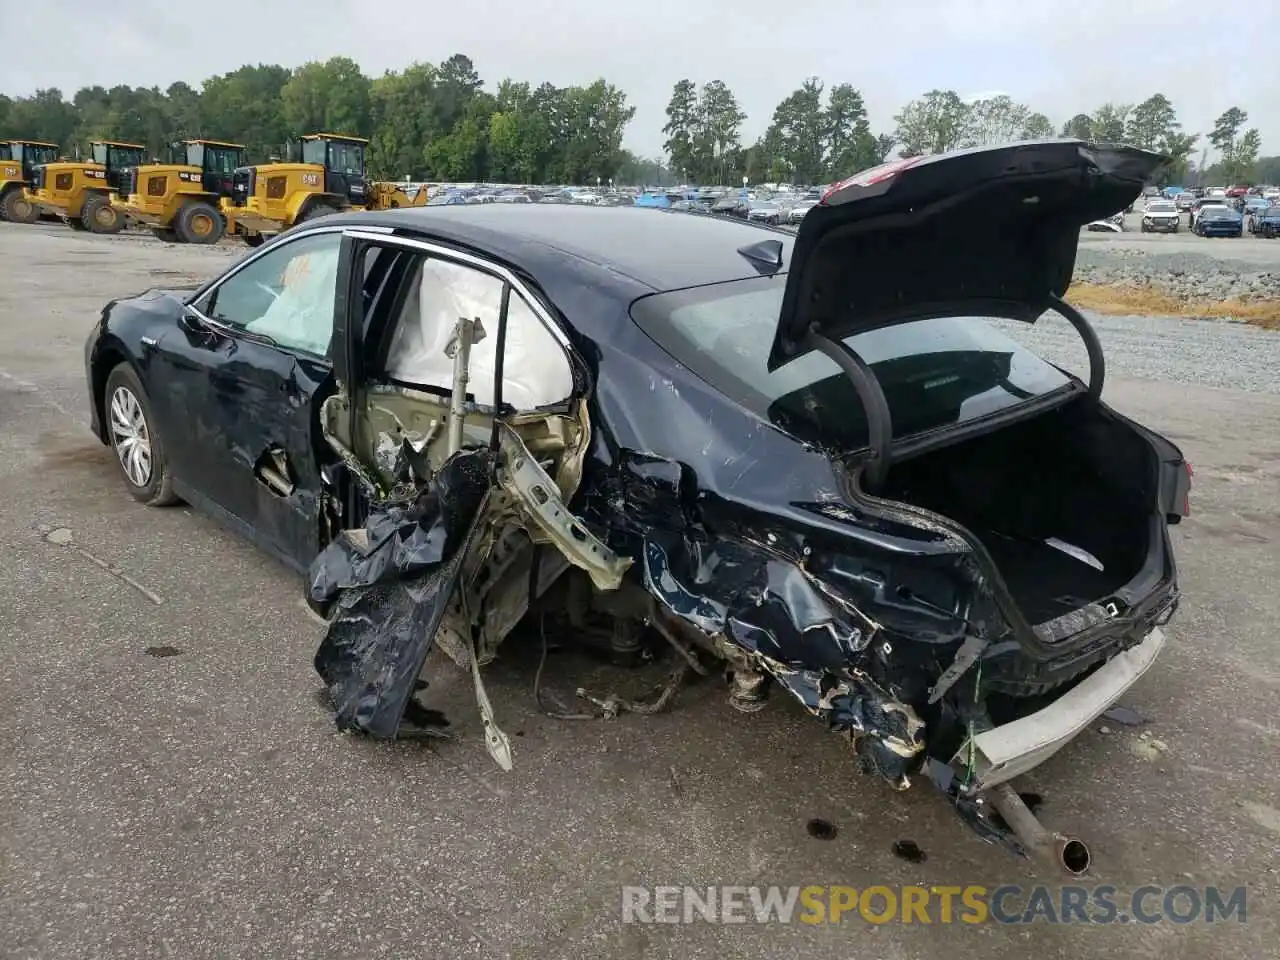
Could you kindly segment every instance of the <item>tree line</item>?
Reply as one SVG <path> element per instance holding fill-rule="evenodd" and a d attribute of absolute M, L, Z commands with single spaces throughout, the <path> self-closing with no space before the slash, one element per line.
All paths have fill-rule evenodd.
<path fill-rule="evenodd" d="M 1159 92 L 1139 103 L 1107 103 L 1056 125 L 1048 116 L 1005 95 L 966 101 L 953 90 L 931 90 L 901 107 L 890 130 L 873 132 L 861 92 L 848 82 L 829 86 L 812 76 L 776 105 L 765 132 L 750 146 L 741 142 L 746 113 L 724 81 L 678 80 L 667 103 L 663 158 L 641 158 L 622 148 L 623 135 L 635 112 L 623 91 L 602 79 L 581 87 L 503 79 L 490 93 L 468 57 L 457 53 L 438 65 L 420 63 L 370 79 L 350 58 L 338 57 L 290 69 L 279 65 L 247 65 L 194 86 L 179 81 L 166 88 L 83 87 L 69 100 L 55 87 L 14 99 L 0 94 L 0 135 L 57 141 L 70 156 L 91 139 L 117 139 L 145 144 L 156 157 L 174 139 L 206 137 L 245 143 L 253 160 L 268 159 L 291 137 L 318 131 L 350 133 L 371 139 L 366 160 L 372 177 L 390 179 L 579 183 L 734 183 L 741 179 L 815 184 L 841 178 L 896 155 L 907 156 L 1059 135 L 1136 145 L 1170 154 L 1169 183 L 1198 176 L 1222 182 L 1280 180 L 1280 157 L 1260 157 L 1261 140 L 1243 108 L 1231 106 L 1205 135 L 1185 132 L 1169 99 Z M 1221 156 L 1211 168 L 1204 165 L 1210 146 Z"/>
<path fill-rule="evenodd" d="M 243 143 L 254 161 L 270 158 L 289 138 L 312 132 L 346 133 L 370 138 L 366 163 L 375 178 L 587 183 L 619 176 L 630 158 L 622 148 L 623 132 L 634 114 L 623 91 L 601 79 L 587 86 L 558 86 L 505 80 L 489 93 L 468 57 L 458 53 L 437 66 L 422 62 L 369 79 L 353 60 L 342 56 L 289 69 L 278 65 L 248 65 L 204 81 L 199 90 L 181 81 L 166 88 L 84 87 L 68 101 L 58 89 L 44 89 L 27 98 L 0 97 L 0 135 L 57 141 L 70 154 L 91 139 L 115 139 L 144 144 L 154 156 L 175 139 L 203 137 Z"/>

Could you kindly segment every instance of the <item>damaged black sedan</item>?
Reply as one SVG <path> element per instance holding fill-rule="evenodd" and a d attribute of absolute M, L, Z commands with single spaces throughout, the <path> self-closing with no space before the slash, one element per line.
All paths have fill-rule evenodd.
<path fill-rule="evenodd" d="M 95 432 L 116 451 L 129 492 L 150 504 L 182 498 L 237 528 L 307 577 L 308 600 L 330 623 L 315 660 L 343 727 L 392 738 L 427 713 L 414 699 L 433 645 L 472 674 L 489 752 L 506 768 L 513 754 L 483 687 L 482 668 L 521 624 L 554 611 L 576 625 L 603 624 L 621 647 L 657 635 L 690 670 L 724 660 L 732 704 L 749 713 L 780 689 L 849 742 L 861 765 L 899 789 L 926 775 L 985 837 L 1045 852 L 1077 871 L 1088 865 L 1086 847 L 1045 833 L 1008 784 L 1065 745 L 1137 680 L 1158 655 L 1179 594 L 1167 527 L 1186 513 L 1191 471 L 1176 446 L 1103 404 L 1104 354 L 1085 317 L 1065 302 L 1081 226 L 1132 202 L 1163 158 L 1136 150 L 1055 140 L 893 162 L 834 186 L 792 235 L 746 223 L 648 210 L 562 206 L 453 206 L 333 216 L 290 230 L 195 291 L 154 291 L 107 306 L 86 351 Z M 998 331 L 990 317 L 1032 322 L 1050 310 L 1072 323 L 1089 352 L 1087 381 L 1047 363 Z"/>

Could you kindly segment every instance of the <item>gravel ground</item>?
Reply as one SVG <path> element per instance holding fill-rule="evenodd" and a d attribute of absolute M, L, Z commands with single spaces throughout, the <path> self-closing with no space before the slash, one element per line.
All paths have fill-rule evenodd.
<path fill-rule="evenodd" d="M 1239 238 L 1199 238 L 1184 227 L 1178 234 L 1141 234 L 1141 212 L 1136 212 L 1127 216 L 1125 234 L 1083 232 L 1076 267 L 1075 280 L 1097 283 L 1148 286 L 1175 297 L 1198 301 L 1249 300 L 1280 300 L 1280 241 L 1246 236 Z"/>
<path fill-rule="evenodd" d="M 1107 316 L 1088 314 L 1103 344 L 1108 376 L 1156 380 L 1234 389 L 1248 392 L 1280 394 L 1280 332 L 1231 321 L 1143 316 Z M 1038 354 L 1087 379 L 1088 360 L 1080 338 L 1067 321 L 1055 314 L 1047 314 L 1031 327 L 1014 322 L 1001 322 L 1001 327 Z"/>

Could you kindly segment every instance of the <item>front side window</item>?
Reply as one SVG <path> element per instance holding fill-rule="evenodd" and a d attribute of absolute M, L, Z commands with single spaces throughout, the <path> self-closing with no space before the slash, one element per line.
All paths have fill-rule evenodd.
<path fill-rule="evenodd" d="M 492 405 L 496 359 L 497 327 L 504 280 L 471 267 L 445 260 L 423 257 L 410 273 L 404 305 L 395 324 L 387 356 L 386 373 L 391 379 L 405 384 L 448 391 L 453 383 L 453 360 L 448 351 L 459 317 L 479 318 L 487 335 L 471 347 L 468 389 L 479 404 Z M 573 389 L 572 369 L 565 351 L 526 301 L 514 290 L 510 298 L 503 368 L 503 402 L 522 412 L 561 402 L 571 396 Z"/>
<path fill-rule="evenodd" d="M 327 357 L 333 332 L 339 250 L 341 245 L 341 233 L 325 233 L 299 239 L 268 251 L 236 273 L 208 294 L 198 306 L 209 317 L 221 324 L 257 336 L 264 337 L 279 346 L 318 357 Z"/>
<path fill-rule="evenodd" d="M 99 164 L 106 165 L 107 161 L 108 151 L 107 145 L 102 143 L 95 143 L 91 145 L 91 153 L 93 161 Z"/>
<path fill-rule="evenodd" d="M 325 140 L 303 140 L 301 155 L 303 163 L 313 164 L 324 166 L 327 162 Z"/>
<path fill-rule="evenodd" d="M 212 173 L 229 175 L 242 165 L 243 153 L 238 148 L 206 146 L 204 171 Z"/>
<path fill-rule="evenodd" d="M 347 175 L 364 176 L 364 149 L 362 144 L 336 141 L 331 141 L 329 145 L 328 167 L 331 171 Z"/>
<path fill-rule="evenodd" d="M 770 373 L 766 367 L 780 315 L 785 276 L 735 281 L 644 297 L 632 304 L 632 318 L 657 343 L 714 388 L 785 431 L 807 441 L 849 452 L 870 443 L 865 412 L 851 382 L 826 355 L 808 353 Z M 1070 382 L 1067 376 L 978 317 L 946 317 L 904 323 L 856 334 L 844 341 L 869 364 L 886 394 L 895 439 L 975 419 L 1062 388 Z"/>

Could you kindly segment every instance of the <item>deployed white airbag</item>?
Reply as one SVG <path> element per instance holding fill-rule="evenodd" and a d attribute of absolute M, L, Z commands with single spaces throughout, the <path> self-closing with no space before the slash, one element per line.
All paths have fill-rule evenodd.
<path fill-rule="evenodd" d="M 339 245 L 334 243 L 306 251 L 288 262 L 279 278 L 279 293 L 262 317 L 247 324 L 246 329 L 251 333 L 265 335 L 283 346 L 302 349 L 319 356 L 327 355 L 332 334 Z"/>
<path fill-rule="evenodd" d="M 478 404 L 492 405 L 498 322 L 503 280 L 473 268 L 437 259 L 425 259 L 420 268 L 420 280 L 412 289 L 392 339 L 387 361 L 389 377 L 405 383 L 451 389 L 454 360 L 445 352 L 460 317 L 478 318 L 487 335 L 471 347 L 469 389 Z M 521 411 L 566 400 L 572 393 L 572 372 L 564 350 L 528 304 L 513 290 L 509 306 L 502 393 L 504 402 Z"/>

